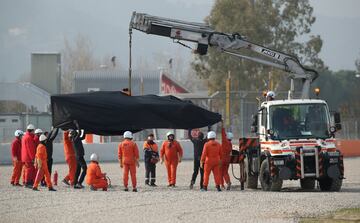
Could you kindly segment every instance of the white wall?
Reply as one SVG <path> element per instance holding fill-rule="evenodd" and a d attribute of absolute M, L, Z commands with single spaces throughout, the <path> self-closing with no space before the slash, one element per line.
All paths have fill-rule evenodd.
<path fill-rule="evenodd" d="M 100 161 L 118 161 L 117 154 L 118 143 L 106 143 L 102 144 L 84 144 L 85 150 L 85 158 L 88 162 L 91 153 L 97 153 L 100 157 Z M 11 164 L 11 157 L 10 144 L 0 144 L 0 165 L 5 164 Z M 53 155 L 54 163 L 65 163 L 64 156 L 63 143 L 54 143 L 54 148 Z M 193 145 L 191 141 L 187 140 L 179 140 L 184 152 L 184 159 L 193 159 Z M 143 159 L 143 142 L 136 142 L 139 148 L 140 154 L 140 158 Z M 163 141 L 157 141 L 160 150 L 161 145 Z"/>

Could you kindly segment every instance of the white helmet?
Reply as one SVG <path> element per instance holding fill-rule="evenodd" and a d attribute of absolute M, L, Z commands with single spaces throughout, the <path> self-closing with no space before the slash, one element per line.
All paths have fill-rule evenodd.
<path fill-rule="evenodd" d="M 266 95 L 266 97 L 268 97 L 275 98 L 276 96 L 275 92 L 272 91 L 268 91 Z"/>
<path fill-rule="evenodd" d="M 123 135 L 124 138 L 127 138 L 132 139 L 133 137 L 132 133 L 129 131 L 125 131 Z"/>
<path fill-rule="evenodd" d="M 98 162 L 99 158 L 97 154 L 93 153 L 92 155 L 91 153 L 90 159 L 91 161 L 95 161 Z"/>
<path fill-rule="evenodd" d="M 27 130 L 34 130 L 35 128 L 33 124 L 29 124 L 27 127 Z"/>
<path fill-rule="evenodd" d="M 16 130 L 14 134 L 16 138 L 17 137 L 21 136 L 25 133 L 24 132 L 20 130 Z"/>
<path fill-rule="evenodd" d="M 166 137 L 170 137 L 168 136 L 172 135 L 174 136 L 174 133 L 171 131 L 169 131 L 168 133 L 167 131 Z"/>
<path fill-rule="evenodd" d="M 227 139 L 232 140 L 233 138 L 233 133 L 229 132 L 227 132 L 226 137 L 227 135 Z"/>
<path fill-rule="evenodd" d="M 34 133 L 37 134 L 42 134 L 44 132 L 40 129 L 36 129 Z"/>
<path fill-rule="evenodd" d="M 41 142 L 46 140 L 47 138 L 43 133 L 41 136 L 40 134 L 39 141 Z"/>
<path fill-rule="evenodd" d="M 216 137 L 216 133 L 213 131 L 211 131 L 207 133 L 207 138 L 210 139 L 215 139 Z"/>

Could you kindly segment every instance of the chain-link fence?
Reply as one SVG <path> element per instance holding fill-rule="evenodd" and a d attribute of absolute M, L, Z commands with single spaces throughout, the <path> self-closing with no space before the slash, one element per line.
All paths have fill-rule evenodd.
<path fill-rule="evenodd" d="M 360 116 L 356 117 L 348 118 L 350 117 L 344 117 L 341 124 L 342 124 L 342 129 L 338 132 L 337 137 L 337 138 L 346 139 L 360 139 Z"/>

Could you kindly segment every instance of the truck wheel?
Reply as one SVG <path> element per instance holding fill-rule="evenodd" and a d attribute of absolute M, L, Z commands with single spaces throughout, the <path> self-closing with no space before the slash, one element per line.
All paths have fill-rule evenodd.
<path fill-rule="evenodd" d="M 271 177 L 269 170 L 269 168 L 268 159 L 264 159 L 262 163 L 260 169 L 260 181 L 262 189 L 262 190 L 267 191 L 280 191 L 282 187 L 283 180 L 278 177 L 279 176 Z"/>
<path fill-rule="evenodd" d="M 246 187 L 250 189 L 257 189 L 258 181 L 258 174 L 252 175 L 250 173 L 248 166 L 248 161 L 249 160 L 245 159 L 245 167 L 247 176 Z"/>
<path fill-rule="evenodd" d="M 315 188 L 315 179 L 311 178 L 304 178 L 306 179 L 302 179 L 301 178 L 300 183 L 302 189 L 311 190 Z"/>
<path fill-rule="evenodd" d="M 321 191 L 340 191 L 342 184 L 342 179 L 335 179 L 327 177 L 323 179 L 319 179 L 319 184 Z"/>

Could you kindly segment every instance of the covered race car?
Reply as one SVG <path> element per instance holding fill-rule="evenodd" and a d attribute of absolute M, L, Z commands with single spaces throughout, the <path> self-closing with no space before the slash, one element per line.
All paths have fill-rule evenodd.
<path fill-rule="evenodd" d="M 118 91 L 100 91 L 96 92 L 55 95 L 51 96 L 52 121 L 54 128 L 68 129 L 77 127 L 74 123 L 75 120 L 81 129 L 84 129 L 85 133 L 91 133 L 99 135 L 119 135 L 128 130 L 135 132 L 145 129 L 160 128 L 183 129 L 190 129 L 203 127 L 215 124 L 221 120 L 221 115 L 207 110 L 196 105 L 189 101 L 185 101 L 172 96 L 158 96 L 154 95 L 136 96 L 130 96 Z"/>

